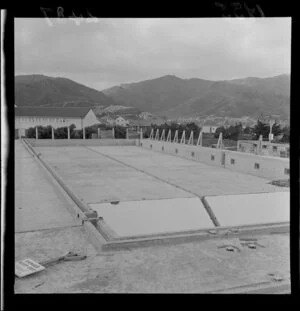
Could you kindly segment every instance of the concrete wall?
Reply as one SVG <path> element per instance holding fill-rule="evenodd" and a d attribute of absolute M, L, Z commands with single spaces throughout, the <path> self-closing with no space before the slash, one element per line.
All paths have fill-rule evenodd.
<path fill-rule="evenodd" d="M 174 155 L 203 163 L 214 166 L 223 167 L 227 169 L 261 177 L 272 180 L 277 179 L 285 179 L 289 178 L 289 159 L 283 158 L 264 156 L 259 156 L 240 152 L 203 147 L 158 141 L 147 139 L 143 139 L 142 141 L 138 141 L 136 145 L 155 151 L 162 152 Z M 256 162 L 259 166 L 259 168 L 255 168 Z M 234 164 L 232 164 L 232 159 L 234 160 Z M 213 155 L 214 160 L 211 159 Z"/>
<path fill-rule="evenodd" d="M 143 139 L 140 143 L 144 149 L 145 148 L 150 149 L 154 151 L 158 151 L 163 152 L 196 161 L 204 163 L 215 166 L 223 167 L 222 162 L 222 155 L 226 152 L 223 150 L 213 148 L 203 147 L 192 145 L 181 144 L 150 140 L 151 139 Z M 213 155 L 214 159 L 211 159 Z M 152 144 L 152 149 L 151 147 Z"/>
<path fill-rule="evenodd" d="M 35 146 L 39 147 L 40 146 L 119 146 L 117 145 L 124 146 L 133 146 L 137 144 L 135 139 L 84 139 L 86 140 L 80 139 L 54 139 L 56 140 L 48 139 L 27 139 L 27 140 L 31 145 L 35 147 Z"/>
<path fill-rule="evenodd" d="M 230 151 L 226 151 L 225 162 L 225 168 L 235 171 L 237 171 L 261 177 L 269 179 L 285 179 L 289 178 L 289 174 L 284 173 L 286 168 L 289 171 L 290 166 L 288 158 L 284 158 L 267 156 L 261 156 L 239 152 Z M 259 168 L 255 168 L 255 163 L 259 164 Z M 231 164 L 231 159 L 234 159 L 234 164 Z"/>

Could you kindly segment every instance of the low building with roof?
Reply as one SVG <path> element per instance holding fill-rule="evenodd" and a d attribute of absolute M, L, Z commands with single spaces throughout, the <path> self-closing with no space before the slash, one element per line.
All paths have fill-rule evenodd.
<path fill-rule="evenodd" d="M 124 118 L 125 117 L 119 116 L 114 120 L 114 124 L 117 126 L 126 127 L 129 125 L 129 121 Z"/>
<path fill-rule="evenodd" d="M 156 125 L 159 126 L 169 122 L 165 121 L 167 120 L 159 119 L 148 119 L 144 120 L 145 119 L 141 120 L 132 120 L 129 125 L 134 129 L 138 130 L 142 129 L 143 131 Z"/>
<path fill-rule="evenodd" d="M 262 141 L 260 146 L 260 142 L 257 140 L 238 140 L 237 145 L 237 151 L 242 152 L 257 154 L 265 156 L 270 156 L 287 158 L 290 154 L 290 146 L 289 144 L 281 143 L 275 143 L 266 141 Z"/>
<path fill-rule="evenodd" d="M 215 133 L 217 129 L 219 126 L 216 122 L 210 121 L 205 122 L 201 127 L 202 127 L 202 132 L 205 133 Z"/>
<path fill-rule="evenodd" d="M 39 126 L 51 126 L 54 128 L 69 126 L 73 124 L 76 126 L 76 129 L 82 129 L 83 127 L 90 126 L 97 123 L 100 123 L 95 114 L 92 108 L 88 107 L 32 107 L 15 107 L 15 129 L 18 130 L 20 136 L 25 136 L 25 130 L 32 127 Z"/>

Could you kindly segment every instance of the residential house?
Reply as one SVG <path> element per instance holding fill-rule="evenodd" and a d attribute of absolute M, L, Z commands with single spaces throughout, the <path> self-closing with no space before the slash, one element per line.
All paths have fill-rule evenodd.
<path fill-rule="evenodd" d="M 123 127 L 127 127 L 129 124 L 129 120 L 127 120 L 124 118 L 120 116 L 118 116 L 114 121 L 114 125 Z"/>

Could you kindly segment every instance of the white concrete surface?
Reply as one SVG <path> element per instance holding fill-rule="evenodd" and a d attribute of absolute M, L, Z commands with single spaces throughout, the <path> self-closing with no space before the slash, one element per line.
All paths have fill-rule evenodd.
<path fill-rule="evenodd" d="M 241 195 L 228 195 L 205 197 L 221 225 L 224 226 L 234 226 L 241 225 L 260 224 L 267 223 L 286 222 L 290 221 L 290 215 L 289 211 L 290 205 L 290 192 L 277 192 L 275 193 L 245 194 Z"/>
<path fill-rule="evenodd" d="M 152 176 L 155 176 L 165 181 L 176 185 L 198 196 L 219 195 L 268 192 L 276 192 L 289 191 L 289 188 L 273 186 L 269 184 L 270 180 L 255 176 L 245 174 L 241 172 L 236 172 L 220 167 L 213 166 L 200 162 L 193 161 L 161 152 L 157 152 L 147 149 L 130 146 L 115 147 L 105 146 L 98 147 L 95 146 L 87 148 L 97 151 L 100 158 L 102 154 L 107 156 L 144 172 Z M 115 162 L 115 166 L 119 163 Z M 179 189 L 175 192 L 178 193 Z"/>
<path fill-rule="evenodd" d="M 75 215 L 71 215 L 68 210 L 69 202 L 67 202 L 59 189 L 55 185 L 51 183 L 50 178 L 28 151 L 25 148 L 20 141 L 16 141 L 15 144 L 15 232 L 20 232 L 56 228 L 63 227 L 74 226 L 78 223 L 74 220 Z"/>
<path fill-rule="evenodd" d="M 152 234 L 161 233 L 181 231 L 194 230 L 214 227 L 212 222 L 202 203 L 199 198 L 176 198 L 178 199 L 156 200 L 121 202 L 115 205 L 109 203 L 99 204 L 90 204 L 91 207 L 98 212 L 98 216 L 103 217 L 104 221 L 121 237 L 128 236 Z"/>

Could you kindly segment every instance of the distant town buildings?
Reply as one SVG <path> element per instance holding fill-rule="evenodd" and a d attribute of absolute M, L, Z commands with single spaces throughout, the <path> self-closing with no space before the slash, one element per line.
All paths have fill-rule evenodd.
<path fill-rule="evenodd" d="M 250 140 L 239 140 L 237 143 L 237 151 L 241 152 L 245 152 L 255 154 L 268 156 L 283 157 L 289 157 L 290 153 L 290 148 L 289 144 L 278 144 L 270 142 L 264 141 L 261 142 L 261 146 L 259 141 L 257 139 L 256 141 Z"/>
<path fill-rule="evenodd" d="M 214 122 L 206 122 L 200 126 L 202 127 L 202 132 L 205 133 L 215 133 L 217 129 L 220 126 L 216 123 Z"/>
<path fill-rule="evenodd" d="M 129 124 L 129 120 L 127 120 L 123 117 L 120 116 L 118 117 L 114 120 L 114 125 L 123 127 L 127 127 Z"/>

